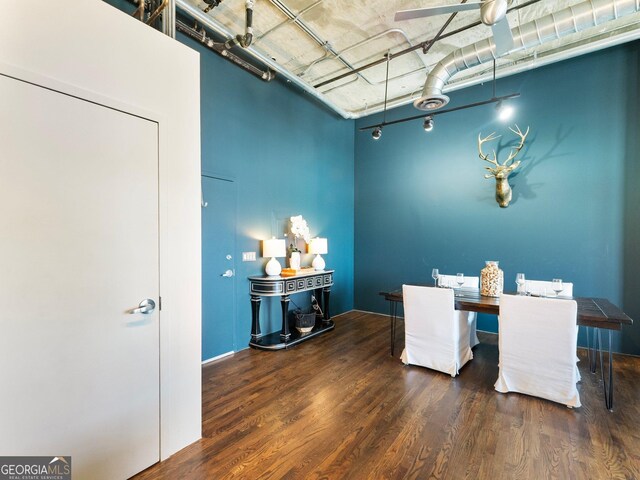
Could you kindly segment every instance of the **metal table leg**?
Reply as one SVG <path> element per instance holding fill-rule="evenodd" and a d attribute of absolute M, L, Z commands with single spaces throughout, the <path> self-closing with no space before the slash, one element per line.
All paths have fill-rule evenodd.
<path fill-rule="evenodd" d="M 397 302 L 393 301 L 390 301 L 390 324 L 391 336 L 390 340 L 391 344 L 390 346 L 391 356 L 395 355 L 394 354 L 395 336 L 396 327 L 397 309 Z"/>
<path fill-rule="evenodd" d="M 587 353 L 587 364 L 589 368 L 589 369 L 593 374 L 592 367 L 591 353 L 590 332 L 590 327 L 585 326 L 586 337 Z"/>
<path fill-rule="evenodd" d="M 609 359 L 608 370 L 608 383 L 605 379 L 605 370 L 603 360 L 602 348 L 600 348 L 599 355 L 604 394 L 606 407 L 609 411 L 613 411 L 613 366 L 612 343 L 612 335 L 611 330 L 608 330 L 608 355 Z M 601 345 L 601 338 L 600 329 L 596 329 L 599 344 Z"/>
<path fill-rule="evenodd" d="M 597 366 L 597 357 L 599 349 L 598 338 L 599 340 L 598 329 L 594 327 L 586 327 L 587 335 L 587 342 L 588 356 L 589 366 L 591 373 L 595 373 Z M 589 334 L 590 328 L 593 328 L 593 348 L 589 338 Z"/>

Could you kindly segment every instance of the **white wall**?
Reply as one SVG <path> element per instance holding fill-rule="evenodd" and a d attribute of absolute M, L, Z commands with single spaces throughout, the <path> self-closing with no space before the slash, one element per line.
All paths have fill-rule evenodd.
<path fill-rule="evenodd" d="M 38 8 L 30 2 L 14 0 L 0 0 L 0 71 L 3 64 L 11 66 L 95 93 L 136 109 L 154 112 L 160 120 L 160 253 L 161 257 L 160 288 L 162 299 L 161 332 L 161 458 L 165 458 L 201 437 L 201 378 L 200 359 L 201 341 L 200 170 L 199 57 L 197 53 L 99 0 L 57 0 L 45 8 Z"/>

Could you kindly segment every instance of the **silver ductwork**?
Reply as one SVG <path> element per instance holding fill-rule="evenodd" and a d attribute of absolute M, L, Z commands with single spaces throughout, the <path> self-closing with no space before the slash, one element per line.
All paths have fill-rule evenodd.
<path fill-rule="evenodd" d="M 346 111 L 333 103 L 325 96 L 304 81 L 281 66 L 274 60 L 266 55 L 261 53 L 251 46 L 245 50 L 245 52 L 269 68 L 280 74 L 290 82 L 298 87 L 346 119 L 357 118 L 352 112 Z M 190 4 L 185 0 L 175 0 L 176 6 L 185 14 L 196 20 L 208 28 L 220 35 L 229 38 L 232 34 L 222 24 L 218 22 L 198 8 Z"/>
<path fill-rule="evenodd" d="M 640 0 L 590 0 L 561 10 L 512 29 L 515 47 L 514 51 L 530 48 L 601 24 L 640 11 Z M 427 76 L 421 97 L 414 101 L 414 105 L 417 109 L 430 111 L 439 109 L 449 103 L 449 97 L 443 94 L 443 89 L 452 76 L 461 71 L 496 59 L 495 46 L 492 38 L 488 38 L 457 50 L 449 54 L 436 65 Z"/>

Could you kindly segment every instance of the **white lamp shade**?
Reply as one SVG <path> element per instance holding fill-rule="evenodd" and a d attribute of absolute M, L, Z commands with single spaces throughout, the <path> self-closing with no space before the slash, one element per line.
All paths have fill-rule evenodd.
<path fill-rule="evenodd" d="M 326 238 L 313 238 L 309 244 L 309 253 L 314 254 L 328 254 L 328 244 Z"/>
<path fill-rule="evenodd" d="M 267 240 L 263 240 L 263 257 L 286 257 L 286 243 L 284 239 L 279 239 L 274 238 Z"/>

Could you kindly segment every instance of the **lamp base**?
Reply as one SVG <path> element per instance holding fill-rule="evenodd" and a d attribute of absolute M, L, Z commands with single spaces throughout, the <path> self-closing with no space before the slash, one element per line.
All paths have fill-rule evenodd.
<path fill-rule="evenodd" d="M 325 262 L 323 258 L 322 258 L 320 254 L 319 254 L 313 259 L 312 263 L 312 267 L 316 270 L 324 270 L 325 268 Z"/>
<path fill-rule="evenodd" d="M 268 276 L 276 276 L 281 274 L 282 268 L 278 260 L 274 257 L 273 256 L 266 265 L 265 272 Z"/>

